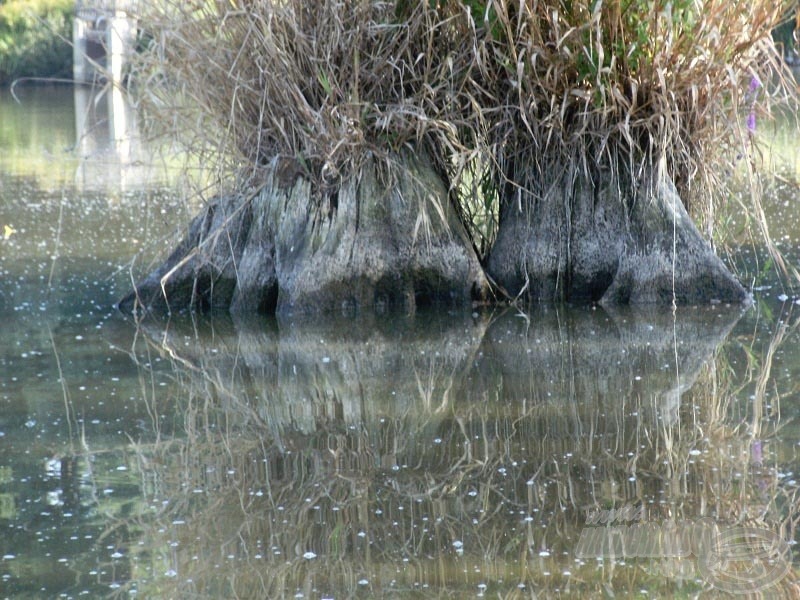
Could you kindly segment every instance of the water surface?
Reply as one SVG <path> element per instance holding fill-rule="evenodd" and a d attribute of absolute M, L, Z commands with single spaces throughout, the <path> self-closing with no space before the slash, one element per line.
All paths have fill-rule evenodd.
<path fill-rule="evenodd" d="M 523 314 L 510 310 L 479 314 L 424 312 L 412 317 L 314 322 L 185 318 L 138 324 L 117 315 L 112 306 L 150 262 L 173 244 L 175 230 L 190 217 L 178 189 L 139 140 L 133 118 L 80 112 L 103 104 L 70 87 L 22 89 L 19 104 L 0 96 L 0 319 L 0 592 L 1 597 L 24 598 L 129 596 L 149 598 L 368 597 L 693 596 L 747 590 L 789 595 L 799 579 L 793 554 L 797 536 L 800 417 L 800 304 L 771 270 L 749 265 L 759 277 L 754 307 L 718 306 L 655 312 L 562 307 Z M 787 174 L 770 189 L 769 212 L 786 254 L 796 251 L 798 188 Z"/>

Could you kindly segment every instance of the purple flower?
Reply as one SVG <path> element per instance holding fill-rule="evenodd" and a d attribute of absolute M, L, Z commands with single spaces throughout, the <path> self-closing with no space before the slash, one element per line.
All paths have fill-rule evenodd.
<path fill-rule="evenodd" d="M 748 131 L 752 134 L 754 134 L 756 130 L 756 119 L 755 112 L 751 110 L 748 115 L 746 123 Z"/>
<path fill-rule="evenodd" d="M 756 91 L 761 85 L 761 83 L 757 76 L 753 75 L 750 82 L 749 87 L 749 92 L 752 93 Z"/>
<path fill-rule="evenodd" d="M 761 466 L 763 458 L 762 449 L 762 442 L 759 440 L 754 440 L 751 446 L 751 457 L 753 465 Z"/>

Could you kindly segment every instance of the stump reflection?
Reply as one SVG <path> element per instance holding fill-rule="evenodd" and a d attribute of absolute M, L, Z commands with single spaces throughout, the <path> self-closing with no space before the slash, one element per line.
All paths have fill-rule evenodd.
<path fill-rule="evenodd" d="M 147 326 L 151 345 L 172 358 L 181 386 L 186 435 L 138 449 L 140 472 L 148 507 L 137 519 L 142 544 L 132 546 L 138 592 L 186 597 L 453 596 L 490 593 L 508 597 L 559 594 L 583 597 L 604 592 L 669 594 L 721 590 L 732 580 L 792 593 L 795 579 L 788 550 L 798 512 L 795 482 L 779 478 L 775 462 L 766 460 L 779 421 L 754 412 L 743 425 L 725 353 L 718 349 L 740 314 L 722 308 L 679 311 L 676 316 L 561 309 L 524 317 L 511 313 L 487 319 L 426 316 L 364 324 L 326 322 L 322 325 L 259 324 L 215 320 L 213 328 Z M 761 533 L 744 561 L 727 560 L 720 572 L 719 539 L 745 529 Z"/>

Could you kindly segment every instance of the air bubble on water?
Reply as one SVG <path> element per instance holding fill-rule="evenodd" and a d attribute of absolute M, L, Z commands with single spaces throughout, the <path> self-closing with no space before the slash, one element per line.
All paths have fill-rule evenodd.
<path fill-rule="evenodd" d="M 61 473 L 61 460 L 54 458 L 47 460 L 45 464 L 45 472 L 50 476 L 56 477 L 60 477 Z"/>

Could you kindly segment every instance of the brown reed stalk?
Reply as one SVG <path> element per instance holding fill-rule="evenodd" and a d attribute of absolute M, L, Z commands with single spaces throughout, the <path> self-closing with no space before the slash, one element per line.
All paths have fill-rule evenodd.
<path fill-rule="evenodd" d="M 375 2 L 356 0 L 328 0 L 312 3 L 296 1 L 210 2 L 195 0 L 188 2 L 168 1 L 146 18 L 152 40 L 135 69 L 145 106 L 167 116 L 173 133 L 188 141 L 188 148 L 240 175 L 251 175 L 275 156 L 295 158 L 317 184 L 334 185 L 343 177 L 355 174 L 367 154 L 383 155 L 412 143 L 443 148 L 434 155 L 441 158 L 460 151 L 469 136 L 464 131 L 471 108 L 464 83 L 473 70 L 472 57 L 462 40 L 474 38 L 468 13 L 453 2 L 448 9 L 432 9 L 427 2 Z"/>
<path fill-rule="evenodd" d="M 557 0 L 531 1 L 491 0 L 485 4 L 485 35 L 480 44 L 485 88 L 493 93 L 482 101 L 486 110 L 492 110 L 490 144 L 499 166 L 499 176 L 540 196 L 570 167 L 596 181 L 597 171 L 612 170 L 631 178 L 635 187 L 643 171 L 655 168 L 676 182 L 684 201 L 713 235 L 717 210 L 729 200 L 731 174 L 744 164 L 750 172 L 757 170 L 754 128 L 780 104 L 797 105 L 797 90 L 772 39 L 771 30 L 788 16 L 789 2 L 718 0 L 643 1 Z M 769 238 L 756 192 L 751 206 L 765 238 Z"/>
<path fill-rule="evenodd" d="M 179 137 L 218 177 L 242 188 L 275 155 L 293 158 L 320 189 L 335 188 L 341 179 L 357 174 L 366 155 L 387 156 L 404 146 L 425 147 L 449 182 L 479 252 L 489 251 L 497 221 L 497 196 L 504 185 L 520 186 L 541 197 L 565 169 L 585 174 L 606 170 L 631 178 L 634 185 L 646 169 L 656 169 L 676 182 L 684 201 L 713 238 L 721 209 L 729 202 L 731 173 L 744 169 L 753 182 L 759 165 L 754 130 L 780 103 L 796 105 L 796 90 L 770 34 L 788 15 L 789 2 L 765 0 L 393 0 L 323 0 L 311 3 L 294 0 L 169 0 L 147 6 L 142 17 L 149 41 L 133 69 L 132 79 L 143 107 L 158 114 L 157 131 Z M 751 208 L 760 238 L 770 241 L 755 185 Z"/>

